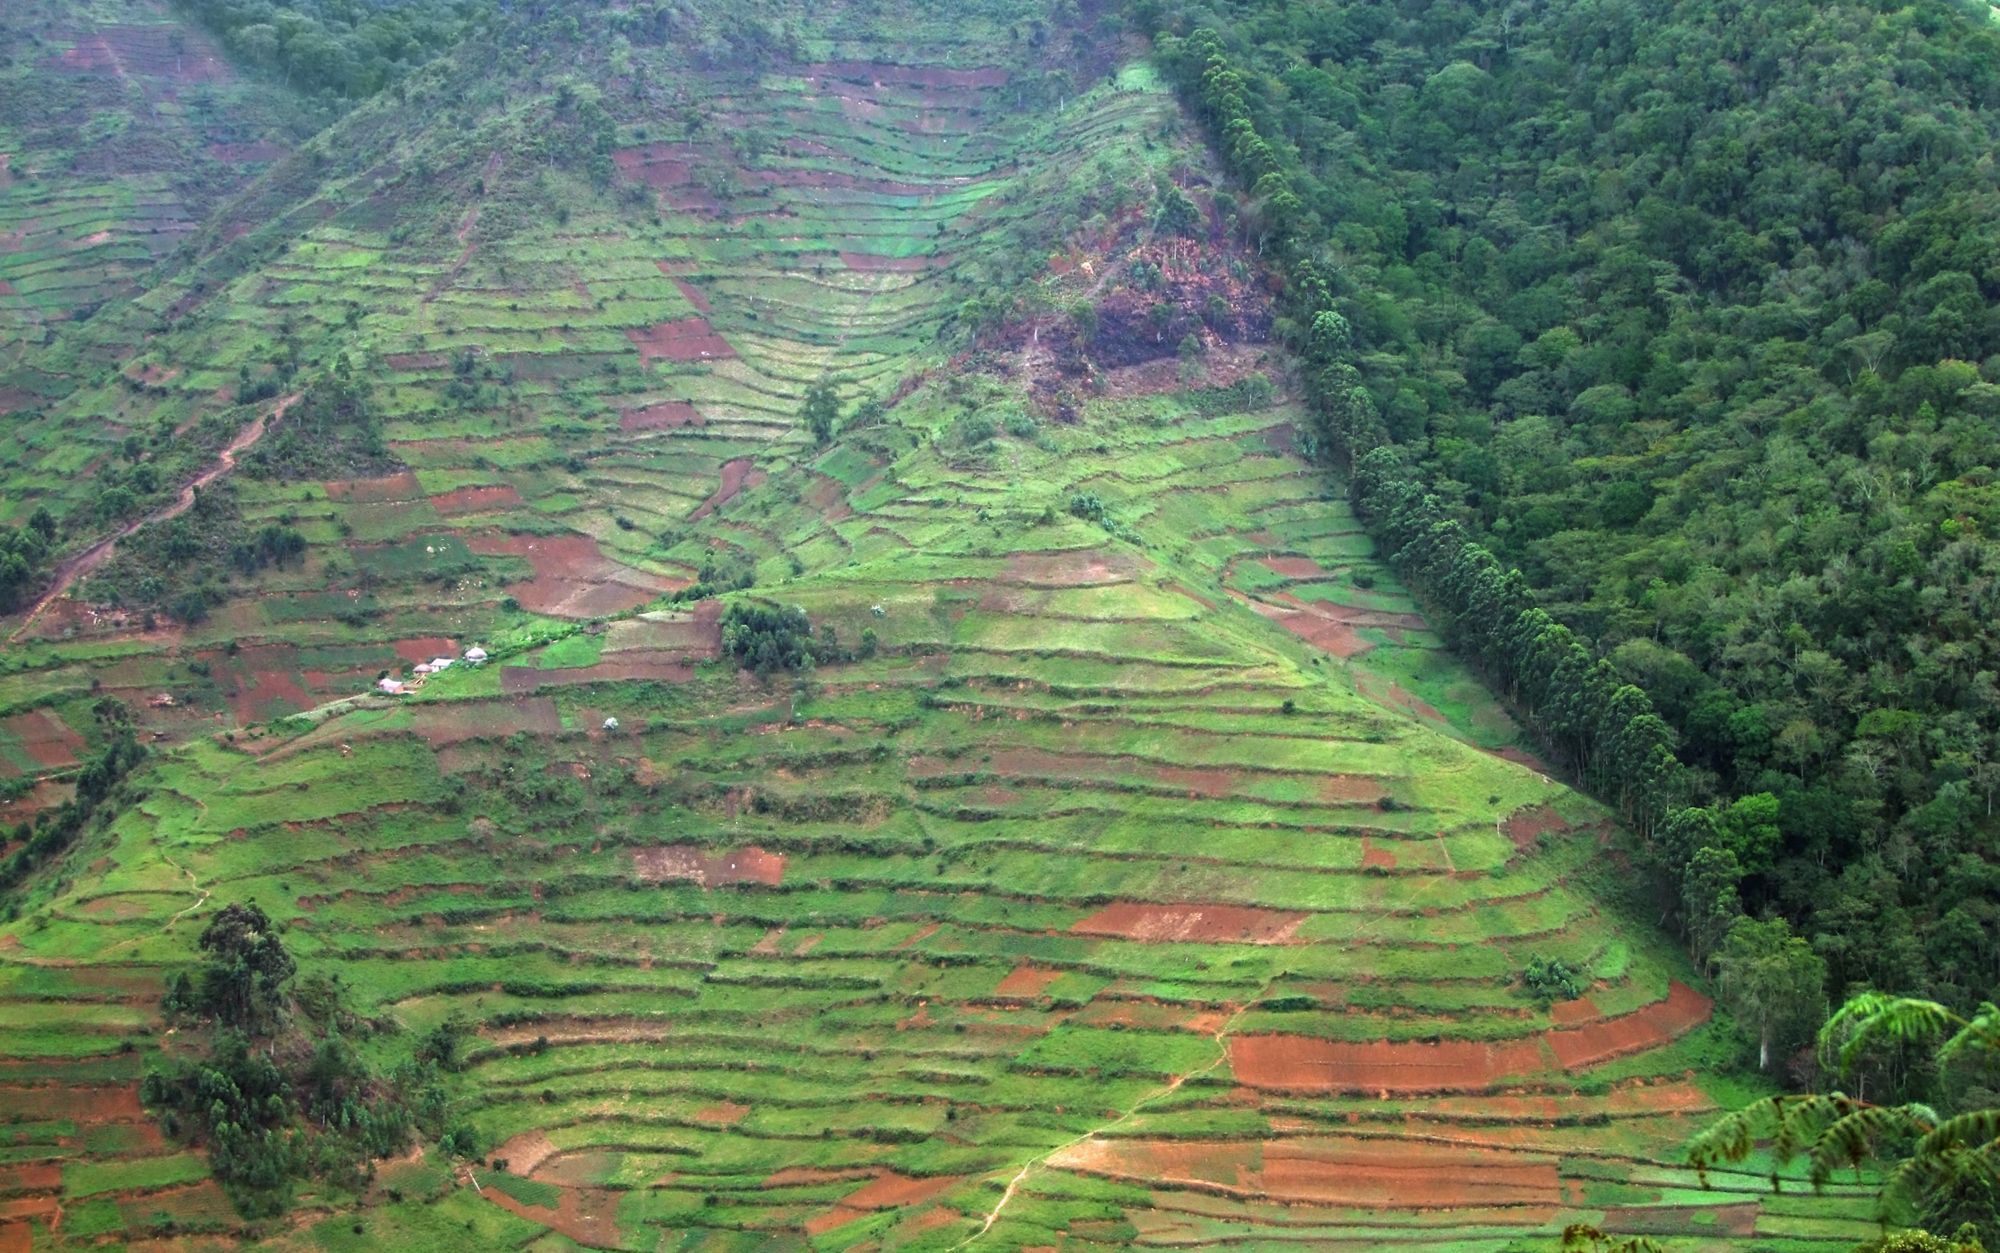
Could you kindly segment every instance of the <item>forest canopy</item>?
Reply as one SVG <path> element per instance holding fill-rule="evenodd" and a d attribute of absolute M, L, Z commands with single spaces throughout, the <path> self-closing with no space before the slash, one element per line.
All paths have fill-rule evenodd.
<path fill-rule="evenodd" d="M 219 35 L 237 60 L 278 75 L 289 85 L 307 91 L 327 91 L 343 97 L 363 97 L 382 89 L 404 70 L 428 60 L 465 37 L 496 8 L 494 0 L 177 0 L 180 6 Z"/>
<path fill-rule="evenodd" d="M 1406 543 L 1451 518 L 1616 673 L 1592 680 L 1607 702 L 1619 683 L 1635 685 L 1671 733 L 1683 821 L 1647 835 L 1685 925 L 1719 943 L 1732 917 L 1780 910 L 1826 961 L 1831 990 L 1866 983 L 1969 1005 L 2000 972 L 2000 875 L 1989 856 L 2000 770 L 2000 553 L 1989 538 L 2000 526 L 2000 192 L 1991 155 L 2000 136 L 2000 37 L 1984 6 L 1626 1 L 1529 6 L 1248 3 L 1136 6 L 1147 25 L 1171 37 L 1209 30 L 1221 63 L 1165 38 L 1162 58 L 1202 103 L 1246 189 L 1237 220 L 1261 247 L 1279 242 L 1325 286 L 1330 321 L 1292 327 L 1294 341 L 1346 373 L 1329 427 L 1376 428 L 1438 514 L 1405 500 Z M 1295 265 L 1289 276 L 1294 317 L 1310 317 Z M 1650 786 L 1628 772 L 1609 791 Z"/>

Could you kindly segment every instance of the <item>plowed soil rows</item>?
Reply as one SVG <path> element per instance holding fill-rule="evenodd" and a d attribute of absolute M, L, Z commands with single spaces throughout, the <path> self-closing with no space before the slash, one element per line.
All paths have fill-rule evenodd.
<path fill-rule="evenodd" d="M 1288 1035 L 1239 1035 L 1229 1039 L 1229 1062 L 1239 1081 L 1253 1087 L 1285 1090 L 1402 1093 L 1473 1091 L 1561 1068 L 1575 1071 L 1633 1052 L 1662 1047 L 1708 1019 L 1709 999 L 1676 981 L 1667 999 L 1622 1016 L 1516 1039 L 1496 1041 L 1397 1042 L 1384 1040 L 1354 1043 Z"/>
<path fill-rule="evenodd" d="M 703 427 L 707 422 L 691 403 L 683 401 L 668 401 L 620 411 L 620 431 L 629 432 L 678 429 L 685 427 Z"/>
<path fill-rule="evenodd" d="M 1549 1046 L 1563 1067 L 1572 1070 L 1598 1064 L 1626 1054 L 1660 1047 L 1708 1020 L 1712 1005 L 1710 999 L 1677 980 L 1671 983 L 1668 998 L 1619 1017 L 1595 1021 L 1573 1029 L 1548 1032 Z"/>
<path fill-rule="evenodd" d="M 643 364 L 661 360 L 686 362 L 736 357 L 734 349 L 699 316 L 658 324 L 646 330 L 631 330 L 626 333 L 637 348 Z"/>
<path fill-rule="evenodd" d="M 920 1204 L 948 1190 L 962 1180 L 956 1176 L 916 1178 L 886 1172 L 844 1198 L 830 1212 L 810 1218 L 805 1224 L 806 1233 L 816 1236 L 866 1217 L 875 1212 Z"/>
<path fill-rule="evenodd" d="M 1289 1035 L 1238 1035 L 1228 1039 L 1229 1062 L 1238 1081 L 1253 1087 L 1297 1091 L 1411 1094 L 1427 1092 L 1474 1091 L 1549 1070 L 1553 1060 L 1539 1036 L 1498 1042 L 1444 1041 L 1438 1043 L 1377 1041 L 1353 1043 Z"/>
<path fill-rule="evenodd" d="M 1030 998 L 1038 996 L 1051 984 L 1063 976 L 1061 971 L 1022 965 L 1007 974 L 995 988 L 995 994 L 1004 997 L 1019 997 Z"/>
<path fill-rule="evenodd" d="M 508 590 L 526 609 L 561 617 L 590 618 L 636 607 L 685 583 L 626 567 L 604 556 L 594 537 L 571 534 L 554 536 L 490 535 L 468 537 L 466 541 L 473 553 L 489 556 L 518 556 L 527 559 L 535 574 L 530 582 L 511 584 Z"/>
<path fill-rule="evenodd" d="M 518 491 L 511 483 L 494 485 L 462 487 L 430 498 L 432 505 L 441 515 L 450 516 L 507 509 L 524 503 Z"/>
<path fill-rule="evenodd" d="M 1148 942 L 1228 942 L 1258 944 L 1280 944 L 1290 942 L 1308 915 L 1253 907 L 1216 904 L 1156 904 L 1116 902 L 1079 921 L 1070 928 L 1075 933 L 1115 936 Z"/>
<path fill-rule="evenodd" d="M 329 500 L 345 503 L 380 503 L 403 502 L 425 499 L 427 495 L 413 472 L 405 471 L 396 474 L 374 478 L 327 481 L 323 486 Z"/>
<path fill-rule="evenodd" d="M 1144 559 L 1127 554 L 1089 550 L 1076 552 L 1014 554 L 1008 558 L 1002 581 L 1049 587 L 1078 587 L 1129 582 L 1149 568 Z"/>
<path fill-rule="evenodd" d="M 689 521 L 703 519 L 722 507 L 747 487 L 755 487 L 766 481 L 766 473 L 749 458 L 738 458 L 725 462 L 721 468 L 721 482 L 718 490 L 689 515 Z"/>
<path fill-rule="evenodd" d="M 635 875 L 647 881 L 691 880 L 706 888 L 746 883 L 776 886 L 782 882 L 786 856 L 753 846 L 714 852 L 683 844 L 634 850 L 632 858 Z"/>
<path fill-rule="evenodd" d="M 798 73 L 809 79 L 834 78 L 874 85 L 907 85 L 938 88 L 987 89 L 1005 86 L 1012 78 L 1011 72 L 1003 67 L 956 68 L 857 61 L 832 61 L 801 66 Z"/>
<path fill-rule="evenodd" d="M 37 709 L 0 720 L 0 733 L 19 739 L 23 751 L 42 769 L 58 769 L 76 765 L 86 747 L 84 739 L 51 710 Z M 5 763 L 0 761 L 0 772 L 6 769 Z"/>
<path fill-rule="evenodd" d="M 1558 1206 L 1562 1199 L 1556 1161 L 1506 1152 L 1387 1140 L 1309 1139 L 1266 1141 L 1146 1141 L 1093 1139 L 1058 1153 L 1054 1164 L 1077 1171 L 1196 1188 L 1290 1204 L 1299 1203 L 1373 1209 L 1441 1209 L 1474 1206 Z"/>
<path fill-rule="evenodd" d="M 929 256 L 897 257 L 841 250 L 838 255 L 843 265 L 853 271 L 871 273 L 921 273 L 935 267 L 939 261 Z"/>

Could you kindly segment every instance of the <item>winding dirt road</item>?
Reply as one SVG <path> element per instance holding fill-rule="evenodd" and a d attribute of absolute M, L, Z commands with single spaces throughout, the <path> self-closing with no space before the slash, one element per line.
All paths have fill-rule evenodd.
<path fill-rule="evenodd" d="M 269 412 L 261 414 L 220 451 L 216 462 L 182 487 L 174 502 L 159 510 L 131 522 L 109 536 L 57 565 L 50 589 L 36 600 L 21 624 L 9 637 L 9 642 L 19 642 L 47 608 L 66 593 L 83 577 L 101 565 L 111 556 L 118 542 L 147 525 L 176 517 L 191 507 L 197 492 L 234 467 L 237 456 L 260 440 L 271 422 L 281 417 L 299 398 L 299 392 L 281 398 Z"/>

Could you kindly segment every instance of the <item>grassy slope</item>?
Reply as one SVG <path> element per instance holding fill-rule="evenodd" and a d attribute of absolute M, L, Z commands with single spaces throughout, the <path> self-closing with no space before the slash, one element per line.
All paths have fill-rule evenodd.
<path fill-rule="evenodd" d="M 1079 417 L 966 446 L 966 411 L 1034 414 L 1026 389 L 1065 378 L 1020 327 L 953 361 L 932 346 L 945 319 L 996 275 L 1064 251 L 1051 299 L 1116 294 L 1130 260 L 1165 257 L 1139 216 L 1055 224 L 1044 211 L 1071 180 L 1129 187 L 1191 158 L 1186 127 L 1143 69 L 1018 117 L 1044 56 L 1008 35 L 1019 15 L 927 22 L 915 8 L 820 14 L 807 69 L 679 76 L 728 131 L 759 126 L 773 144 L 739 159 L 717 134 L 685 136 L 660 101 L 609 93 L 625 173 L 603 194 L 561 166 L 510 161 L 554 80 L 426 132 L 378 101 L 328 146 L 324 210 L 262 214 L 254 268 L 217 243 L 201 298 L 149 352 L 179 374 L 112 424 L 204 407 L 289 315 L 312 352 L 363 354 L 385 388 L 393 447 L 412 474 L 367 485 L 240 483 L 247 513 L 291 517 L 316 540 L 307 568 L 265 576 L 200 628 L 141 637 L 63 616 L 0 682 L 8 708 L 50 695 L 73 716 L 92 689 L 184 698 L 142 713 L 170 738 L 145 795 L 0 930 L 0 1049 L 16 1136 L 5 1215 L 67 1237 L 232 1225 L 225 1205 L 133 1104 L 163 972 L 186 961 L 203 913 L 251 897 L 290 923 L 294 950 L 417 1030 L 460 1010 L 481 1022 L 484 1050 L 462 1086 L 472 1119 L 510 1165 L 463 1190 L 435 1160 L 387 1169 L 357 1236 L 345 1215 L 283 1238 L 300 1246 L 522 1246 L 548 1227 L 580 1243 L 649 1249 L 674 1236 L 896 1245 L 1293 1241 L 1493 1248 L 1578 1218 L 1697 1237 L 1756 1231 L 1765 1247 L 1831 1247 L 1868 1231 L 1854 1202 L 1812 1221 L 1744 1175 L 1707 1194 L 1671 1162 L 1711 1101 L 1697 1079 L 1733 1049 L 1713 1026 L 1639 1031 L 1668 999 L 1676 960 L 1593 891 L 1603 816 L 1581 798 L 1488 752 L 1509 729 L 1418 624 L 1317 472 L 1290 452 L 1290 407 L 1196 406 L 1170 360 L 1078 387 Z M 709 662 L 713 628 L 674 616 L 625 615 L 723 549 L 851 644 L 873 629 L 879 655 L 768 687 Z M 416 700 L 223 741 L 193 736 L 216 713 L 247 723 L 358 690 L 413 637 L 523 643 L 566 637 L 430 683 Z M 795 427 L 799 396 L 827 370 L 853 395 L 909 390 L 882 423 L 814 451 Z M 1567 956 L 1597 977 L 1588 1004 L 1541 1010 L 1507 986 L 1534 953 Z M 696 316 L 701 305 L 735 357 L 643 361 L 628 333 Z M 665 173 L 658 215 L 626 192 L 650 144 L 684 151 L 727 195 Z M 1194 385 L 1283 364 L 1227 341 Z M 1570 1026 L 1614 1018 L 1638 1051 L 1613 1056 Z M 1009 74 L 911 81 L 892 67 L 998 67 Z M 469 346 L 484 397 L 455 398 L 453 356 Z M 247 203 L 277 205 L 310 172 L 285 168 Z M 1111 528 L 1065 511 L 1079 492 L 1101 497 Z M 1506 823 L 1526 811 L 1552 836 L 1515 842 Z M 525 211 L 548 193 L 572 208 L 561 225 Z M 168 285 L 140 305 L 175 309 L 193 289 Z M 743 459 L 764 475 L 717 502 Z M 1441 1069 L 1425 1041 L 1466 1041 Z M 602 636 L 563 623 L 613 614 Z"/>

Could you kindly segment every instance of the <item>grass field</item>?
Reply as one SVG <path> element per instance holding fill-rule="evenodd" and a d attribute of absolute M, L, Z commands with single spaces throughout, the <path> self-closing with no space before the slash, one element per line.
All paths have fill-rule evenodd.
<path fill-rule="evenodd" d="M 1817 1205 L 1771 1194 L 1762 1166 L 1698 1181 L 1681 1162 L 1684 1139 L 1737 1092 L 1715 1081 L 1741 1053 L 1676 950 L 1622 894 L 1611 817 L 1535 768 L 1502 710 L 1442 647 L 1297 439 L 1298 411 L 1253 264 L 1214 209 L 1210 169 L 1169 96 L 1112 40 L 1055 96 L 1019 10 L 946 19 L 916 5 L 830 6 L 804 36 L 802 61 L 729 74 L 664 64 L 715 119 L 700 132 L 618 97 L 611 187 L 562 184 L 567 220 L 531 218 L 536 187 L 568 176 L 515 157 L 530 101 L 492 101 L 463 127 L 399 131 L 386 101 L 348 119 L 316 213 L 270 213 L 262 265 L 172 277 L 138 303 L 187 311 L 146 353 L 165 372 L 85 443 L 207 406 L 287 318 L 308 344 L 372 362 L 395 472 L 344 481 L 233 478 L 246 517 L 298 525 L 312 541 L 304 563 L 247 578 L 198 626 L 61 607 L 0 663 L 0 776 L 60 781 L 97 739 L 93 702 L 117 694 L 160 739 L 136 801 L 32 889 L 0 932 L 0 1246 L 254 1236 L 291 1248 L 1296 1246 L 1489 1250 L 1549 1247 L 1571 1221 L 1691 1248 L 1836 1249 L 1873 1232 L 1868 1198 L 1848 1184 Z M 217 907 L 251 899 L 272 913 L 305 969 L 338 972 L 361 1009 L 400 1020 L 405 1036 L 369 1042 L 385 1061 L 456 1012 L 478 1025 L 458 1100 L 486 1149 L 469 1168 L 422 1153 L 294 1226 L 245 1226 L 191 1153 L 163 1137 L 136 1099 L 142 1067 L 184 1047 L 160 1028 L 158 993 Z M 718 563 L 867 656 L 766 682 L 719 659 L 719 605 L 666 602 Z M 798 420 L 806 389 L 822 378 L 883 410 L 817 448 Z M 435 676 L 414 697 L 327 703 L 475 641 L 497 659 Z M 1544 1007 L 1516 987 L 1534 955 L 1584 969 L 1587 995 Z M 1148 202 L 1157 179 L 1186 186 L 1205 214 L 1194 239 L 1156 233 Z M 406 163 L 472 144 L 419 198 L 375 164 L 391 140 Z M 60 415 L 93 400 L 80 388 L 16 434 L 55 459 Z M 1022 280 L 1034 299 L 985 319 L 965 303 Z M 1228 307 L 1184 336 L 1155 329 L 1214 294 Z M 1076 343 L 1071 308 L 1104 309 L 1095 342 Z M 75 490 L 31 457 L 46 500 Z"/>

